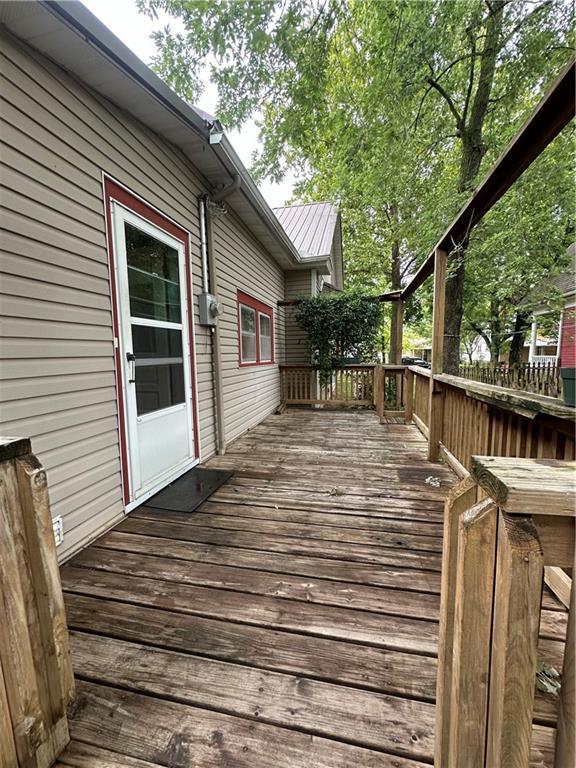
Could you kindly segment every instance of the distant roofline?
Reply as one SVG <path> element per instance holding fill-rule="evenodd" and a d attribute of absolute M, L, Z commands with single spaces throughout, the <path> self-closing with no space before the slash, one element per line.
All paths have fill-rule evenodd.
<path fill-rule="evenodd" d="M 273 207 L 273 211 L 281 210 L 298 207 L 307 207 L 315 205 L 330 205 L 337 209 L 339 214 L 339 208 L 338 204 L 332 201 L 328 200 L 323 200 L 321 201 L 315 201 L 308 203 L 296 203 L 289 205 L 279 206 Z"/>

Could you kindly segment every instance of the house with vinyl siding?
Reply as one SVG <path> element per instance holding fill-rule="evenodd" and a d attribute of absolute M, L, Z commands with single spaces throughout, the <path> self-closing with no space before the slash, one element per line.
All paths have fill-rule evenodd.
<path fill-rule="evenodd" d="M 120 520 L 122 516 L 197 463 L 205 460 L 276 410 L 280 400 L 279 364 L 292 356 L 294 325 L 285 300 L 343 285 L 339 214 L 332 206 L 318 207 L 309 224 L 329 227 L 313 244 L 295 236 L 285 213 L 272 211 L 242 164 L 217 120 L 185 103 L 78 2 L 4 2 L 0 4 L 1 70 L 1 205 L 2 253 L 0 259 L 0 433 L 29 438 L 48 475 L 53 516 L 62 519 L 64 536 L 58 552 L 63 561 Z"/>
<path fill-rule="evenodd" d="M 306 333 L 297 323 L 295 317 L 295 302 L 301 297 L 315 295 L 321 292 L 340 291 L 343 287 L 342 233 L 340 212 L 336 206 L 328 202 L 320 202 L 274 208 L 275 214 L 292 241 L 298 249 L 305 264 L 310 263 L 309 269 L 287 272 L 285 279 L 285 346 L 284 359 L 287 364 L 310 363 L 310 353 Z M 319 270 L 313 265 L 322 259 L 326 260 L 327 270 Z"/>

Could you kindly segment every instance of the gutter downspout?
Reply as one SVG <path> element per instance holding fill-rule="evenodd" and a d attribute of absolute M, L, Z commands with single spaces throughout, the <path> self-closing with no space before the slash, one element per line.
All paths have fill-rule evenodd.
<path fill-rule="evenodd" d="M 231 183 L 224 187 L 218 190 L 213 194 L 211 196 L 211 200 L 214 202 L 220 202 L 224 200 L 236 191 L 240 189 L 241 185 L 241 178 L 239 174 L 234 174 L 233 178 Z"/>
<path fill-rule="evenodd" d="M 220 328 L 220 319 L 211 329 L 212 337 L 212 358 L 214 393 L 214 403 L 216 434 L 216 451 L 218 455 L 224 455 L 226 448 L 225 419 L 224 412 L 222 365 L 222 358 Z M 212 220 L 206 205 L 206 198 L 202 198 L 201 202 L 204 213 L 204 226 L 207 273 L 207 282 L 213 295 L 218 295 L 217 272 L 213 244 Z"/>
<path fill-rule="evenodd" d="M 207 258 L 207 244 L 206 221 L 206 196 L 201 196 L 198 201 L 199 209 L 200 235 L 201 249 L 202 284 L 202 289 L 204 293 L 209 293 L 208 261 Z"/>

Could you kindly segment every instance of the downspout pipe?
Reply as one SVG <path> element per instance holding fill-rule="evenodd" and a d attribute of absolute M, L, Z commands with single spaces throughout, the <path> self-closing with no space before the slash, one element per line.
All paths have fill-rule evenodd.
<path fill-rule="evenodd" d="M 223 379 L 222 348 L 220 329 L 220 318 L 212 328 L 212 343 L 213 377 L 216 435 L 216 450 L 218 455 L 224 455 L 226 447 L 226 436 L 224 406 Z M 206 247 L 209 284 L 213 295 L 218 295 L 218 281 L 216 260 L 214 250 L 213 225 L 212 218 L 208 209 L 205 220 L 206 230 Z"/>
<path fill-rule="evenodd" d="M 207 196 L 201 196 L 198 201 L 199 211 L 200 235 L 201 255 L 202 289 L 204 293 L 209 293 L 208 253 L 207 238 L 206 215 L 206 202 Z"/>

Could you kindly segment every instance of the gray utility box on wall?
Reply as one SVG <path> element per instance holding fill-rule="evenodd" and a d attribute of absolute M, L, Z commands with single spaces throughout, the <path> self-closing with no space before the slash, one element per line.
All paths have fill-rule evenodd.
<path fill-rule="evenodd" d="M 216 296 L 208 293 L 202 293 L 198 295 L 199 307 L 199 319 L 201 325 L 213 326 L 216 325 L 218 317 L 223 313 L 223 307 Z"/>

